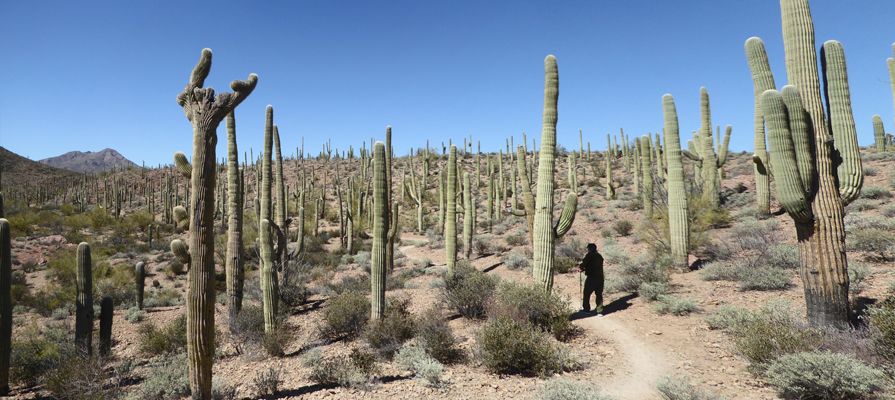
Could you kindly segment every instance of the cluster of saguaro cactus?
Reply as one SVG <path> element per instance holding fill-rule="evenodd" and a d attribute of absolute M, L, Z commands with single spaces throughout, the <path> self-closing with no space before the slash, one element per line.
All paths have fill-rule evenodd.
<path fill-rule="evenodd" d="M 6 396 L 9 392 L 9 376 L 11 349 L 12 325 L 13 320 L 12 315 L 11 282 L 12 275 L 11 260 L 11 233 L 10 226 L 7 220 L 0 218 L 0 396 Z"/>
<path fill-rule="evenodd" d="M 851 108 L 844 54 L 841 44 L 835 41 L 825 42 L 821 51 L 825 88 L 827 115 L 821 94 L 813 25 L 807 0 L 782 0 L 781 5 L 788 85 L 780 92 L 771 89 L 762 93 L 761 102 L 768 129 L 771 157 L 779 201 L 795 223 L 800 256 L 800 273 L 804 287 L 809 322 L 816 326 L 845 324 L 849 321 L 848 280 L 843 207 L 857 197 L 863 183 L 863 173 Z"/>
<path fill-rule="evenodd" d="M 76 304 L 75 339 L 76 344 L 80 349 L 88 354 L 92 354 L 92 337 L 94 313 L 93 307 L 92 284 L 92 264 L 89 244 L 83 242 L 78 245 L 77 253 L 76 276 L 76 287 L 77 291 Z"/>
<path fill-rule="evenodd" d="M 678 120 L 674 100 L 670 94 L 665 94 L 662 99 L 663 103 L 665 153 L 667 168 L 668 217 L 669 221 L 670 244 L 673 261 L 676 266 L 682 269 L 688 267 L 689 232 L 688 208 L 684 183 L 683 165 L 681 159 L 681 152 Z"/>
<path fill-rule="evenodd" d="M 695 143 L 687 143 L 692 150 L 688 151 L 682 150 L 682 153 L 692 160 L 697 163 L 697 170 L 701 171 L 700 181 L 703 189 L 703 197 L 707 199 L 715 210 L 720 207 L 720 185 L 721 175 L 720 170 L 726 162 L 728 146 L 732 129 L 731 125 L 727 125 L 725 136 L 722 143 L 720 143 L 716 154 L 712 132 L 711 115 L 709 97 L 706 88 L 702 87 L 700 91 L 701 126 L 698 134 L 694 134 Z M 718 134 L 720 135 L 720 128 Z"/>
<path fill-rule="evenodd" d="M 577 195 L 573 190 L 569 193 L 560 218 L 555 227 L 553 223 L 554 170 L 555 166 L 558 87 L 558 71 L 555 57 L 551 54 L 545 58 L 545 82 L 542 139 L 538 172 L 537 193 L 535 208 L 533 250 L 535 279 L 545 292 L 551 292 L 553 283 L 555 239 L 563 236 L 571 228 L 577 209 Z"/>
<path fill-rule="evenodd" d="M 230 85 L 233 93 L 217 93 L 211 88 L 203 88 L 205 79 L 210 71 L 212 56 L 211 50 L 205 48 L 183 92 L 178 95 L 177 102 L 183 109 L 186 116 L 193 126 L 193 169 L 191 175 L 190 216 L 190 266 L 187 302 L 187 349 L 191 391 L 194 398 L 211 399 L 212 362 L 214 351 L 214 305 L 215 301 L 214 282 L 214 241 L 213 220 L 214 214 L 213 201 L 215 182 L 217 127 L 226 116 L 251 93 L 257 83 L 257 75 L 251 74 L 246 81 L 233 81 Z"/>

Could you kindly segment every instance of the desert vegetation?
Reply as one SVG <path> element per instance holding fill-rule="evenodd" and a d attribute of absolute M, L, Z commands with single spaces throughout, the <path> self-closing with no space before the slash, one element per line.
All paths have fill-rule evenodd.
<path fill-rule="evenodd" d="M 314 157 L 302 147 L 286 157 L 282 149 L 297 136 L 277 130 L 273 105 L 266 108 L 262 152 L 239 161 L 235 110 L 260 82 L 254 73 L 217 95 L 203 84 L 211 69 L 212 52 L 206 48 L 177 101 L 194 129 L 192 156 L 172 148 L 172 164 L 153 168 L 128 168 L 87 175 L 61 173 L 30 184 L 17 165 L 4 163 L 0 218 L 0 394 L 21 398 L 97 399 L 383 398 L 694 399 L 750 398 L 835 399 L 882 398 L 892 394 L 895 356 L 895 284 L 888 267 L 895 256 L 893 142 L 874 117 L 875 145 L 861 149 L 857 143 L 841 45 L 834 41 L 823 44 L 821 78 L 806 0 L 782 0 L 790 84 L 776 91 L 762 40 L 750 37 L 745 47 L 755 86 L 755 152 L 751 154 L 728 151 L 732 127 L 713 126 L 708 88 L 699 88 L 701 124 L 692 141 L 682 139 L 673 95 L 662 97 L 663 134 L 607 136 L 607 151 L 592 152 L 582 133 L 577 151 L 556 143 L 560 66 L 555 56 L 546 56 L 541 147 L 508 138 L 506 149 L 473 152 L 473 137 L 396 153 L 388 126 L 382 141 L 326 146 Z M 605 317 L 579 312 L 582 278 L 576 267 L 592 241 L 605 259 Z M 214 146 L 221 121 L 227 133 L 228 157 L 217 157 Z"/>

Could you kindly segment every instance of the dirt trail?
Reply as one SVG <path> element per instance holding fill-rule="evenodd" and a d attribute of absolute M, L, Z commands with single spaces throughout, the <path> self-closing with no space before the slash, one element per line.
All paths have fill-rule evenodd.
<path fill-rule="evenodd" d="M 670 372 L 669 363 L 666 352 L 640 339 L 635 333 L 633 327 L 629 327 L 624 320 L 618 317 L 626 311 L 621 310 L 601 317 L 591 316 L 583 318 L 577 313 L 575 323 L 591 332 L 596 336 L 606 341 L 606 347 L 618 352 L 618 357 L 612 357 L 613 361 L 607 366 L 613 370 L 612 374 L 599 374 L 607 380 L 600 380 L 601 393 L 608 394 L 620 399 L 633 400 L 646 400 L 661 399 L 651 385 L 661 376 Z M 411 260 L 421 260 L 420 254 L 426 252 L 421 248 L 411 245 L 398 247 Z M 429 241 L 425 236 L 404 234 L 401 239 L 418 242 Z M 572 299 L 580 299 L 581 294 L 577 292 L 578 287 L 568 288 L 564 291 Z M 429 257 L 437 263 L 442 261 L 439 257 Z"/>

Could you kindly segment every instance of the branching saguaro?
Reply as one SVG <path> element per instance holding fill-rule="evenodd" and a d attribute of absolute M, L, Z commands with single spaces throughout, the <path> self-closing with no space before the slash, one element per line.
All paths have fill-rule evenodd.
<path fill-rule="evenodd" d="M 177 104 L 182 107 L 193 128 L 193 148 L 190 205 L 190 263 L 187 302 L 187 349 L 192 397 L 203 400 L 211 399 L 212 365 L 214 350 L 214 240 L 213 231 L 217 130 L 219 123 L 252 92 L 257 83 L 257 75 L 251 74 L 246 81 L 234 80 L 230 85 L 233 93 L 220 93 L 216 95 L 213 87 L 203 88 L 204 82 L 210 72 L 212 57 L 211 49 L 203 49 L 200 60 L 195 67 L 185 88 L 177 97 Z"/>
<path fill-rule="evenodd" d="M 814 326 L 843 325 L 849 322 L 848 281 L 843 207 L 856 198 L 863 184 L 863 173 L 851 107 L 844 52 L 839 42 L 829 41 L 824 44 L 821 52 L 827 115 L 821 93 L 813 25 L 807 0 L 781 0 L 784 43 L 788 84 L 782 91 L 768 90 L 761 95 L 761 104 L 767 123 L 776 185 L 780 203 L 795 222 L 800 258 L 800 275 L 804 286 L 808 320 Z"/>
<path fill-rule="evenodd" d="M 545 59 L 545 82 L 542 139 L 538 169 L 537 188 L 533 234 L 534 275 L 539 286 L 548 293 L 552 290 L 553 280 L 555 240 L 567 233 L 573 223 L 577 209 L 577 195 L 574 190 L 569 193 L 559 221 L 554 227 L 553 220 L 553 200 L 555 184 L 554 180 L 558 89 L 558 72 L 556 60 L 552 54 Z M 569 172 L 574 174 L 574 170 Z"/>

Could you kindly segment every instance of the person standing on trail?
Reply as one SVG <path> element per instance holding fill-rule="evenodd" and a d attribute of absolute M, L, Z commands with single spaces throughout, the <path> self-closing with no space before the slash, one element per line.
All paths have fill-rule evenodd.
<path fill-rule="evenodd" d="M 602 316 L 603 306 L 603 297 L 602 295 L 604 286 L 603 257 L 597 251 L 596 244 L 591 243 L 587 245 L 588 252 L 579 266 L 579 272 L 584 272 L 586 277 L 583 289 L 582 311 L 590 314 L 590 298 L 592 294 L 596 294 L 596 307 L 594 310 L 597 316 Z"/>

